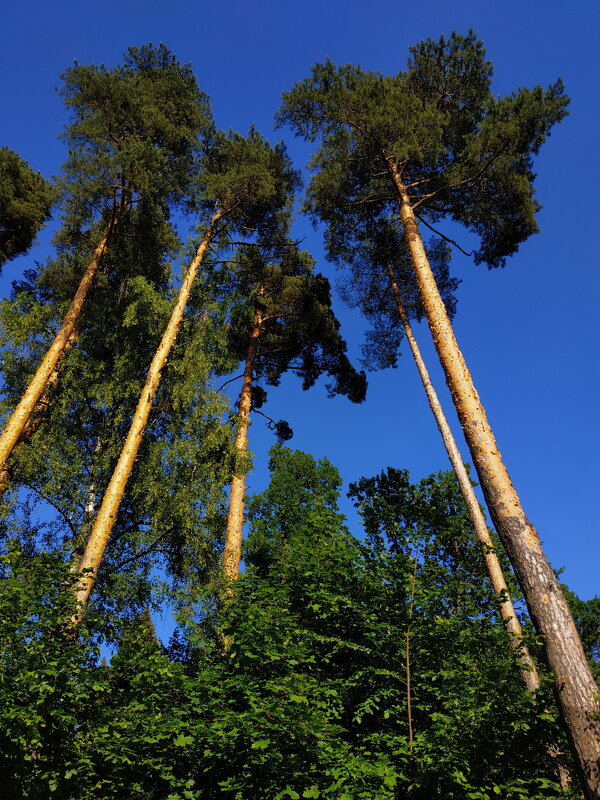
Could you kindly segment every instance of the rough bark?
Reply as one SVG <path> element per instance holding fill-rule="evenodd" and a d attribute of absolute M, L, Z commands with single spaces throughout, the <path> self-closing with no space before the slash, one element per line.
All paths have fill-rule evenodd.
<path fill-rule="evenodd" d="M 81 330 L 76 326 L 71 333 L 55 367 L 49 377 L 45 387 L 21 433 L 12 451 L 13 453 L 22 445 L 28 443 L 40 427 L 46 417 L 53 398 L 68 354 L 78 341 Z M 7 489 L 12 479 L 11 465 L 5 462 L 0 468 L 0 499 Z"/>
<path fill-rule="evenodd" d="M 493 522 L 509 557 L 527 603 L 532 621 L 543 638 L 548 663 L 554 673 L 557 699 L 581 770 L 587 800 L 600 800 L 600 732 L 598 687 L 594 680 L 569 608 L 556 577 L 543 552 L 538 534 L 527 518 L 501 457 L 491 428 L 454 334 L 427 258 L 407 190 L 402 181 L 401 172 L 394 159 L 385 155 L 386 162 L 397 192 L 401 219 L 425 313 L 432 335 Z"/>
<path fill-rule="evenodd" d="M 74 589 L 78 609 L 71 621 L 76 625 L 82 620 L 85 609 L 96 580 L 97 574 L 117 515 L 127 482 L 133 468 L 151 411 L 154 398 L 159 385 L 162 370 L 175 342 L 197 271 L 216 232 L 217 225 L 224 212 L 216 210 L 203 238 L 187 271 L 169 321 L 149 368 L 145 384 L 140 396 L 125 443 L 104 495 L 83 555 L 78 566 L 78 571 L 84 573 Z"/>
<path fill-rule="evenodd" d="M 514 608 L 501 566 L 483 514 L 453 435 L 430 377 L 408 319 L 393 269 L 389 266 L 390 283 L 407 340 L 413 356 L 433 414 L 472 521 L 475 534 L 482 546 L 486 566 L 493 589 L 498 598 L 500 613 L 509 636 L 509 644 L 515 653 L 523 681 L 528 691 L 535 692 L 539 689 L 540 681 L 536 666 L 523 640 L 523 632 Z"/>
<path fill-rule="evenodd" d="M 108 248 L 109 241 L 117 221 L 114 212 L 111 221 L 105 230 L 86 269 L 57 334 L 21 399 L 7 423 L 0 439 L 0 471 L 4 470 L 10 457 L 31 417 L 63 355 L 79 319 L 89 293 L 92 287 L 103 258 Z"/>
<path fill-rule="evenodd" d="M 246 456 L 248 443 L 248 427 L 250 423 L 251 400 L 254 364 L 258 348 L 258 342 L 262 326 L 262 315 L 258 309 L 255 313 L 246 356 L 242 388 L 240 394 L 238 416 L 238 425 L 235 443 L 236 471 L 231 480 L 229 506 L 223 562 L 223 570 L 225 578 L 229 582 L 236 580 L 239 576 L 239 567 L 241 559 L 242 535 L 244 516 L 244 505 L 246 486 L 245 482 L 246 476 L 245 469 L 237 473 Z"/>

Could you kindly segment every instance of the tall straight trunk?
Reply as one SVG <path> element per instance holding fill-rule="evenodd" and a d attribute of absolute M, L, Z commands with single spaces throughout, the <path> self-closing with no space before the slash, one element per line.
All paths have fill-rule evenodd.
<path fill-rule="evenodd" d="M 123 496 L 128 479 L 131 473 L 137 456 L 159 384 L 162 370 L 175 342 L 197 271 L 216 232 L 217 225 L 223 214 L 224 210 L 216 210 L 188 269 L 179 292 L 176 303 L 160 343 L 149 367 L 145 384 L 140 396 L 125 443 L 106 490 L 78 568 L 78 572 L 84 572 L 75 588 L 75 595 L 78 609 L 72 620 L 75 625 L 82 620 L 84 611 L 96 581 L 97 575 Z"/>
<path fill-rule="evenodd" d="M 429 403 L 472 521 L 475 534 L 482 545 L 485 562 L 492 586 L 499 600 L 500 613 L 509 636 L 509 644 L 515 653 L 523 681 L 528 691 L 535 692 L 539 689 L 540 683 L 537 669 L 523 640 L 523 632 L 514 608 L 501 566 L 488 530 L 486 522 L 455 440 L 428 372 L 408 319 L 393 269 L 388 265 L 391 286 L 407 340 L 419 372 Z"/>
<path fill-rule="evenodd" d="M 538 534 L 527 518 L 501 457 L 491 428 L 454 334 L 427 258 L 407 190 L 402 181 L 401 173 L 393 158 L 385 156 L 391 178 L 396 188 L 402 223 L 424 309 L 432 335 L 493 522 L 510 559 L 528 606 L 530 615 L 538 631 L 542 634 L 548 662 L 554 673 L 557 698 L 581 771 L 587 800 L 600 800 L 600 732 L 598 687 L 593 677 L 569 608 L 556 577 L 543 552 Z"/>
<path fill-rule="evenodd" d="M 24 444 L 28 443 L 40 427 L 46 416 L 59 381 L 60 376 L 68 354 L 78 341 L 81 332 L 77 324 L 71 333 L 54 369 L 48 379 L 46 385 L 29 418 L 20 434 L 12 451 L 13 453 Z M 7 489 L 12 479 L 12 473 L 10 465 L 5 462 L 0 469 L 0 499 Z"/>
<path fill-rule="evenodd" d="M 56 369 L 59 361 L 66 350 L 104 256 L 108 248 L 109 241 L 117 221 L 114 207 L 113 215 L 93 253 L 92 257 L 86 269 L 57 334 L 21 399 L 7 423 L 0 439 L 0 471 L 4 470 L 11 455 Z"/>
<path fill-rule="evenodd" d="M 258 309 L 255 313 L 247 350 L 242 386 L 239 402 L 237 435 L 235 441 L 236 473 L 232 478 L 230 490 L 229 506 L 223 562 L 223 569 L 226 579 L 231 582 L 238 578 L 241 558 L 242 534 L 244 515 L 244 505 L 246 486 L 245 482 L 246 476 L 245 470 L 237 474 L 239 467 L 243 463 L 247 452 L 248 440 L 248 427 L 250 422 L 251 400 L 254 364 L 258 348 L 258 340 L 261 332 L 262 322 L 262 314 Z"/>

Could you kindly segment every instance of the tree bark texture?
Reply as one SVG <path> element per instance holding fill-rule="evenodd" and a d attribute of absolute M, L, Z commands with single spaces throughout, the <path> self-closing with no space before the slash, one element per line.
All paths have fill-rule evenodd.
<path fill-rule="evenodd" d="M 55 367 L 49 377 L 42 393 L 35 405 L 31 414 L 19 436 L 12 450 L 13 454 L 21 445 L 28 443 L 43 423 L 57 388 L 60 376 L 68 354 L 78 341 L 80 333 L 80 328 L 76 325 L 68 339 Z M 7 489 L 12 479 L 12 473 L 10 465 L 6 461 L 0 468 L 0 499 Z"/>
<path fill-rule="evenodd" d="M 248 430 L 252 401 L 252 389 L 254 365 L 258 349 L 259 338 L 262 327 L 262 318 L 261 311 L 257 310 L 254 317 L 248 345 L 239 403 L 237 433 L 234 447 L 236 460 L 236 474 L 232 476 L 223 563 L 224 576 L 228 582 L 235 581 L 239 576 L 239 567 L 241 559 L 242 537 L 244 517 L 244 505 L 246 486 L 246 478 L 245 469 L 241 474 L 237 474 L 240 465 L 244 463 L 248 445 Z"/>
<path fill-rule="evenodd" d="M 84 572 L 75 588 L 75 593 L 78 609 L 72 620 L 75 625 L 82 620 L 84 611 L 94 586 L 99 568 L 117 515 L 127 482 L 133 468 L 150 414 L 154 398 L 159 385 L 162 370 L 175 342 L 197 271 L 215 234 L 218 222 L 223 215 L 223 210 L 216 210 L 203 238 L 187 271 L 169 321 L 149 368 L 145 384 L 140 396 L 125 443 L 104 495 L 84 552 L 78 566 L 78 572 Z"/>
<path fill-rule="evenodd" d="M 116 224 L 115 214 L 105 230 L 86 269 L 57 334 L 21 399 L 7 423 L 0 439 L 0 471 L 4 470 L 8 460 L 19 440 L 46 388 L 57 368 L 58 363 L 67 348 L 70 340 L 109 244 L 110 238 Z"/>
<path fill-rule="evenodd" d="M 472 521 L 475 534 L 482 546 L 486 566 L 494 591 L 498 597 L 500 613 L 509 636 L 509 643 L 515 654 L 526 689 L 531 692 L 539 690 L 540 682 L 536 666 L 523 640 L 523 632 L 514 608 L 501 566 L 488 530 L 486 522 L 455 440 L 430 377 L 413 332 L 402 301 L 402 297 L 391 265 L 389 265 L 390 282 L 406 337 L 422 381 L 429 403 Z"/>
<path fill-rule="evenodd" d="M 543 552 L 538 534 L 527 518 L 501 457 L 491 428 L 454 334 L 427 258 L 407 190 L 402 181 L 401 173 L 393 158 L 385 158 L 396 189 L 402 223 L 425 313 L 453 400 L 492 519 L 511 562 L 527 603 L 530 615 L 536 628 L 543 637 L 547 660 L 554 673 L 557 698 L 582 774 L 585 795 L 588 800 L 600 800 L 600 732 L 598 686 L 594 680 L 569 608 L 556 577 Z"/>

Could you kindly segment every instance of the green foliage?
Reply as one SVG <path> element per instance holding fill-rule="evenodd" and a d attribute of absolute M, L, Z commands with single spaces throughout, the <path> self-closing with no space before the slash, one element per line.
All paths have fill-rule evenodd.
<path fill-rule="evenodd" d="M 334 380 L 327 386 L 330 395 L 345 394 L 355 402 L 363 401 L 366 388 L 364 375 L 356 373 L 346 355 L 346 345 L 339 332 L 340 325 L 332 310 L 329 282 L 322 275 L 313 273 L 314 261 L 306 251 L 300 251 L 292 241 L 285 239 L 275 246 L 280 252 L 263 252 L 257 247 L 240 248 L 224 288 L 224 294 L 233 301 L 229 334 L 231 344 L 238 358 L 245 361 L 252 326 L 256 313 L 260 313 L 261 327 L 254 367 L 254 377 L 273 386 L 279 385 L 282 375 L 288 371 L 295 372 L 302 381 L 302 389 L 311 388 L 323 372 Z M 264 392 L 260 404 L 264 402 Z"/>
<path fill-rule="evenodd" d="M 482 240 L 474 259 L 491 267 L 501 265 L 536 228 L 535 213 L 539 206 L 533 198 L 532 161 L 553 125 L 565 116 L 568 102 L 560 80 L 548 88 L 521 89 L 507 97 L 498 99 L 490 92 L 491 64 L 485 60 L 483 46 L 472 31 L 466 37 L 455 33 L 435 41 L 429 39 L 412 48 L 408 69 L 390 77 L 349 65 L 337 67 L 330 61 L 313 66 L 312 77 L 298 83 L 286 94 L 277 120 L 291 125 L 297 134 L 321 144 L 311 163 L 315 173 L 308 190 L 307 207 L 313 216 L 328 224 L 327 243 L 331 258 L 350 260 L 353 243 L 369 220 L 385 218 L 398 202 L 390 177 L 389 164 L 397 166 L 415 208 L 430 223 L 448 216 L 475 232 Z"/>
<path fill-rule="evenodd" d="M 254 233 L 267 242 L 287 222 L 294 192 L 299 182 L 298 174 L 293 170 L 283 142 L 272 147 L 255 128 L 251 128 L 246 137 L 232 131 L 228 133 L 217 131 L 206 145 L 195 178 L 195 191 L 190 202 L 192 210 L 200 213 L 200 224 L 211 218 L 216 207 L 222 209 L 229 224 L 220 234 L 220 240 L 225 241 L 224 233 L 240 235 Z"/>
<path fill-rule="evenodd" d="M 61 95 L 72 115 L 64 136 L 69 146 L 69 158 L 64 168 L 62 182 L 67 226 L 58 239 L 68 242 L 84 224 L 97 217 L 97 208 L 105 215 L 112 210 L 114 199 L 120 197 L 128 205 L 143 198 L 146 204 L 163 204 L 167 201 L 180 198 L 189 186 L 192 166 L 199 146 L 198 138 L 211 134 L 213 124 L 207 96 L 199 90 L 190 67 L 180 65 L 164 44 L 157 46 L 149 45 L 128 48 L 122 64 L 112 69 L 101 66 L 76 64 L 64 73 Z"/>
<path fill-rule="evenodd" d="M 398 302 L 391 285 L 390 268 L 399 291 L 401 301 L 408 318 L 421 321 L 424 315 L 421 298 L 414 277 L 409 255 L 401 234 L 392 220 L 379 220 L 374 224 L 367 225 L 362 240 L 358 238 L 352 253 L 351 274 L 342 287 L 342 297 L 349 305 L 359 308 L 371 324 L 362 347 L 364 364 L 369 370 L 396 366 L 404 332 L 398 308 Z M 433 236 L 427 246 L 429 261 L 439 290 L 449 316 L 453 319 L 456 309 L 456 291 L 460 282 L 449 274 L 450 248 L 444 241 Z"/>
<path fill-rule="evenodd" d="M 54 192 L 51 186 L 40 173 L 34 172 L 24 160 L 6 147 L 0 147 L 0 267 L 6 262 L 27 251 L 31 246 L 38 232 L 48 220 L 54 200 Z"/>
<path fill-rule="evenodd" d="M 477 546 L 471 542 L 467 515 L 452 477 L 444 473 L 412 485 L 406 473 L 391 470 L 354 488 L 369 536 L 364 544 L 351 536 L 338 509 L 339 473 L 329 462 L 278 446 L 271 451 L 272 481 L 266 490 L 251 501 L 246 573 L 237 582 L 235 600 L 218 609 L 209 595 L 197 598 L 198 619 L 179 631 L 167 652 L 158 642 L 147 611 L 125 624 L 111 662 L 99 661 L 95 645 L 99 619 L 87 615 L 79 642 L 64 642 L 58 631 L 68 607 L 69 575 L 61 559 L 11 546 L 3 557 L 0 596 L 2 656 L 0 778 L 12 798 L 183 800 L 294 798 L 373 800 L 456 798 L 554 800 L 566 796 L 556 787 L 544 742 L 557 740 L 554 704 L 546 681 L 537 702 L 524 692 L 491 594 L 486 585 Z M 411 680 L 412 743 L 408 738 L 408 674 Z M 218 631 L 230 637 L 230 647 L 224 652 Z"/>
<path fill-rule="evenodd" d="M 271 451 L 271 485 L 250 501 L 245 571 L 228 603 L 218 596 L 218 562 L 233 444 L 225 399 L 211 389 L 214 374 L 227 374 L 246 352 L 249 327 L 259 310 L 263 326 L 255 369 L 259 384 L 277 385 L 286 371 L 296 371 L 307 389 L 325 372 L 331 392 L 362 400 L 365 380 L 348 362 L 326 279 L 315 273 L 313 259 L 289 240 L 289 214 L 298 178 L 281 143 L 273 147 L 252 128 L 248 136 L 215 131 L 206 97 L 165 46 L 131 48 L 117 68 L 76 65 L 66 72 L 63 97 L 73 117 L 65 136 L 71 152 L 60 182 L 65 217 L 56 258 L 24 276 L 1 309 L 3 413 L 13 406 L 47 345 L 109 219 L 117 221 L 96 285 L 77 328 L 78 341 L 60 367 L 36 429 L 24 440 L 11 461 L 12 485 L 0 508 L 0 786 L 15 800 L 244 800 L 318 798 L 325 800 L 558 799 L 546 743 L 562 741 L 547 675 L 535 700 L 524 692 L 458 486 L 446 473 L 412 484 L 407 473 L 393 469 L 351 487 L 365 526 L 366 541 L 353 538 L 338 508 L 341 479 L 332 463 L 278 446 Z M 432 222 L 447 213 L 482 235 L 478 258 L 495 265 L 534 229 L 531 159 L 566 106 L 560 85 L 496 99 L 489 92 L 491 68 L 476 37 L 455 35 L 414 47 L 407 72 L 389 78 L 327 63 L 288 95 L 286 118 L 310 138 L 324 137 L 308 202 L 313 213 L 327 220 L 329 253 L 356 266 L 356 301 L 373 321 L 380 362 L 393 362 L 400 339 L 386 336 L 396 318 L 381 281 L 382 268 L 392 261 L 411 317 L 423 314 L 389 210 L 393 197 L 383 165 L 391 156 L 422 197 L 421 212 Z M 96 594 L 76 639 L 65 634 L 76 576 L 69 567 L 86 538 L 122 445 L 151 360 L 171 312 L 175 291 L 171 263 L 181 248 L 169 214 L 181 199 L 195 213 L 202 236 L 216 208 L 224 212 L 170 356 L 99 576 Z M 589 655 L 597 663 L 597 606 L 571 597 Z M 157 639 L 151 613 L 169 606 L 181 622 L 168 650 Z M 451 314 L 456 283 L 449 277 L 447 249 L 432 243 L 433 264 Z M 49 195 L 26 214 L 38 226 L 47 214 Z M 254 386 L 254 409 L 262 408 L 267 392 Z M 291 432 L 282 421 L 274 424 L 283 439 Z"/>
<path fill-rule="evenodd" d="M 587 655 L 595 678 L 600 682 L 600 598 L 596 596 L 586 601 L 582 600 L 565 585 L 561 585 L 570 607 L 578 632 Z"/>

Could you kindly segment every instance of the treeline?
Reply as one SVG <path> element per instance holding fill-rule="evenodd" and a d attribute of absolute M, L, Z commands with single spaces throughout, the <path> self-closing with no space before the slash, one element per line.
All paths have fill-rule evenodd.
<path fill-rule="evenodd" d="M 286 95 L 278 119 L 319 144 L 305 206 L 325 223 L 328 254 L 351 269 L 346 295 L 373 322 L 363 356 L 369 368 L 392 366 L 404 337 L 409 342 L 458 481 L 445 474 L 414 485 L 396 469 L 351 487 L 368 535 L 363 544 L 349 534 L 336 506 L 340 480 L 332 466 L 280 447 L 272 452 L 272 486 L 249 502 L 250 530 L 240 577 L 250 415 L 263 415 L 282 442 L 293 434 L 288 423 L 265 414 L 266 390 L 294 372 L 308 390 L 325 374 L 329 393 L 364 401 L 367 380 L 348 359 L 327 280 L 292 236 L 291 211 L 300 182 L 282 143 L 273 146 L 253 128 L 247 136 L 218 130 L 190 68 L 180 64 L 164 45 L 131 48 L 117 68 L 75 65 L 64 74 L 62 95 L 71 117 L 64 134 L 70 155 L 52 186 L 7 148 L 0 150 L 0 254 L 5 262 L 26 251 L 54 208 L 60 219 L 55 256 L 17 280 L 1 309 L 5 425 L 0 441 L 5 748 L 1 770 L 14 797 L 180 798 L 237 797 L 578 797 L 578 774 L 587 798 L 600 793 L 597 686 L 592 673 L 598 648 L 597 606 L 571 598 L 576 620 L 515 493 L 451 329 L 457 283 L 449 273 L 450 249 L 439 235 L 424 246 L 417 223 L 433 228 L 445 215 L 463 223 L 482 238 L 475 260 L 497 267 L 535 229 L 532 160 L 552 126 L 564 116 L 567 102 L 560 83 L 496 99 L 490 92 L 491 67 L 478 40 L 471 33 L 413 47 L 407 71 L 388 77 L 326 63 Z M 409 326 L 411 318 L 429 323 L 506 560 L 487 528 Z M 151 611 L 167 606 L 181 625 L 166 651 L 153 633 Z M 239 398 L 233 413 L 218 386 L 241 367 Z M 512 600 L 522 595 L 539 638 L 523 630 Z M 109 664 L 98 660 L 107 644 L 116 650 Z M 557 723 L 549 668 L 565 733 Z"/>
<path fill-rule="evenodd" d="M 80 638 L 66 647 L 60 629 L 70 610 L 70 579 L 60 554 L 47 552 L 33 556 L 15 543 L 4 560 L 2 588 L 2 639 L 5 649 L 2 695 L 2 771 L 5 796 L 35 798 L 300 798 L 541 798 L 579 796 L 561 788 L 548 743 L 562 751 L 561 768 L 573 769 L 546 671 L 536 697 L 524 691 L 468 514 L 454 476 L 443 472 L 412 485 L 406 472 L 389 469 L 350 488 L 365 525 L 365 542 L 352 537 L 337 506 L 340 477 L 330 462 L 278 446 L 271 453 L 271 483 L 263 493 L 250 498 L 244 573 L 236 585 L 236 600 L 223 608 L 209 589 L 187 593 L 180 612 L 185 621 L 165 648 L 158 642 L 148 611 L 133 615 L 119 625 L 118 648 L 109 665 L 100 659 L 97 641 L 107 635 L 103 611 L 90 609 Z M 528 628 L 527 640 L 539 656 L 534 634 Z"/>

